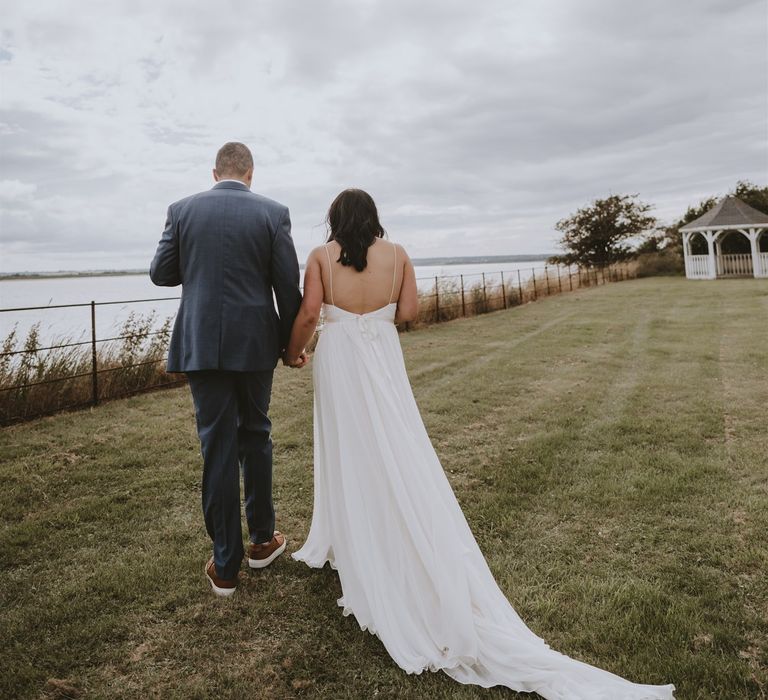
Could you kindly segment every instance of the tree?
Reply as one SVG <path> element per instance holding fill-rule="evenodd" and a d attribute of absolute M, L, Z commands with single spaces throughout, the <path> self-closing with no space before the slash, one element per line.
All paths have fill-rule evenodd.
<path fill-rule="evenodd" d="M 739 181 L 732 193 L 735 196 L 754 208 L 764 213 L 768 214 L 768 186 L 760 187 L 748 181 Z"/>
<path fill-rule="evenodd" d="M 630 240 L 656 227 L 656 218 L 649 214 L 653 206 L 637 200 L 638 194 L 632 195 L 612 195 L 604 199 L 595 200 L 591 205 L 581 209 L 569 217 L 557 222 L 556 229 L 564 234 L 558 244 L 566 250 L 565 254 L 551 257 L 548 261 L 554 264 L 576 264 L 581 266 L 602 267 L 634 257 L 635 253 L 630 244 Z"/>

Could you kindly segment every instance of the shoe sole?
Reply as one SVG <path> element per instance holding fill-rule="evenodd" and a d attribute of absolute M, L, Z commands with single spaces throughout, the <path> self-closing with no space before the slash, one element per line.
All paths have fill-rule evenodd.
<path fill-rule="evenodd" d="M 270 564 L 281 554 L 285 551 L 288 542 L 286 538 L 281 546 L 277 549 L 268 557 L 264 559 L 256 559 L 248 558 L 248 564 L 251 569 L 259 569 L 264 568 Z"/>
<path fill-rule="evenodd" d="M 205 575 L 211 586 L 215 594 L 220 597 L 228 597 L 234 594 L 237 588 L 222 588 L 217 586 L 212 579 L 208 573 L 207 566 L 204 569 Z"/>

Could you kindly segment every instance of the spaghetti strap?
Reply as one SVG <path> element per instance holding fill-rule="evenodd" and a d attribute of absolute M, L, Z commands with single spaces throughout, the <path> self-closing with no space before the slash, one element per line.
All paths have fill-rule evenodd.
<path fill-rule="evenodd" d="M 333 281 L 332 264 L 331 259 L 328 248 L 328 244 L 325 244 L 324 247 L 328 261 L 329 267 L 329 283 L 330 287 L 329 291 L 331 299 L 331 304 L 335 306 L 333 294 Z"/>
<path fill-rule="evenodd" d="M 389 304 L 393 303 L 392 297 L 394 293 L 396 280 L 397 270 L 397 244 L 393 243 L 394 259 L 394 265 L 393 274 L 392 285 L 389 297 Z"/>

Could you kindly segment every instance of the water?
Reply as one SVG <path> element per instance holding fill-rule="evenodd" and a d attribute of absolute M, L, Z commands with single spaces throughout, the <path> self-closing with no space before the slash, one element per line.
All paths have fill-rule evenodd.
<path fill-rule="evenodd" d="M 41 278 L 25 280 L 0 280 L 0 309 L 70 304 L 89 304 L 91 300 L 98 302 L 122 302 L 113 304 L 96 306 L 96 329 L 98 338 L 113 337 L 131 312 L 144 315 L 156 310 L 159 322 L 176 313 L 181 288 L 155 287 L 147 275 L 109 276 L 60 278 Z M 16 327 L 18 335 L 23 338 L 35 322 L 39 324 L 41 344 L 49 345 L 63 338 L 75 340 L 89 340 L 91 336 L 91 306 L 8 312 L 0 312 L 0 339 L 4 338 Z M 518 269 L 523 283 L 532 275 L 532 268 L 543 269 L 544 260 L 521 263 L 496 263 L 463 265 L 419 266 L 415 268 L 419 289 L 424 293 L 432 293 L 435 275 L 459 283 L 459 275 L 464 275 L 466 287 L 481 282 L 483 272 L 489 285 L 500 282 L 500 271 L 504 271 L 506 281 L 516 281 Z M 155 299 L 159 297 L 175 297 L 171 300 L 139 303 L 130 300 L 143 299 Z"/>

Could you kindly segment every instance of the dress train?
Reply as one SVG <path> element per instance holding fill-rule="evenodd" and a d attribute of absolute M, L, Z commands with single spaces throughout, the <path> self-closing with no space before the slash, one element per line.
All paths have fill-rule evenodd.
<path fill-rule="evenodd" d="M 536 692 L 548 700 L 673 700 L 674 685 L 657 686 L 637 684 L 554 651 L 521 620 L 496 583 L 466 521 L 425 430 L 407 376 L 394 319 L 396 303 L 366 314 L 355 314 L 327 303 L 324 308 L 325 323 L 314 355 L 314 508 L 309 538 L 292 557 L 318 568 L 328 562 L 338 571 L 343 593 L 338 602 L 345 615 L 354 614 L 361 628 L 377 635 L 395 662 L 408 673 L 442 670 L 458 682 L 486 687 L 502 685 L 517 691 Z"/>

